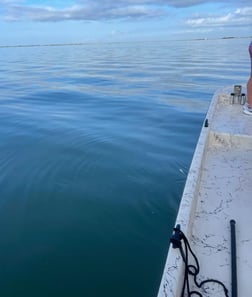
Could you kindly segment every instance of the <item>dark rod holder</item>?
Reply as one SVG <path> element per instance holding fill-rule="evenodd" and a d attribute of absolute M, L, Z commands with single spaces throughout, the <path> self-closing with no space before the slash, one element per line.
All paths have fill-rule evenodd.
<path fill-rule="evenodd" d="M 237 270 L 236 251 L 236 236 L 235 225 L 236 223 L 234 219 L 230 220 L 231 236 L 231 270 L 232 288 L 232 297 L 236 297 L 238 296 L 237 289 Z"/>

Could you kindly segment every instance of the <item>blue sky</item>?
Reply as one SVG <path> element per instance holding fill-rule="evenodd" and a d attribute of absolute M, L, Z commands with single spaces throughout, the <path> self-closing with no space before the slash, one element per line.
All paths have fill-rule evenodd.
<path fill-rule="evenodd" d="M 217 0 L 213 1 L 201 0 L 49 0 L 0 0 L 0 26 L 1 30 L 0 45 L 37 44 L 58 43 L 128 41 L 140 41 L 184 39 L 197 38 L 216 38 L 226 36 L 235 36 L 240 37 L 252 35 L 252 0 Z"/>

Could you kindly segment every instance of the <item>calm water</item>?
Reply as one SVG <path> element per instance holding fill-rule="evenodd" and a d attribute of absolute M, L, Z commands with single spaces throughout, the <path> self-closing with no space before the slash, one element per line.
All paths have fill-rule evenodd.
<path fill-rule="evenodd" d="M 16 48 L 0 48 L 0 234 L 0 296 L 7 297 L 67 296 L 152 297 L 157 293 L 169 243 L 169 238 L 199 132 L 213 92 L 220 87 L 238 83 L 245 83 L 249 75 L 250 68 L 247 50 L 249 39 L 233 40 L 120 44 L 97 44 L 78 46 Z"/>

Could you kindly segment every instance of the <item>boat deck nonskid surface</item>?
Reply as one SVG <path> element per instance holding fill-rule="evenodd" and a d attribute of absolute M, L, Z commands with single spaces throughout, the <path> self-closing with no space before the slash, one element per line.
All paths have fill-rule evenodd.
<path fill-rule="evenodd" d="M 237 254 L 238 260 L 237 264 L 239 289 L 241 296 L 249 296 L 248 292 L 252 293 L 252 284 L 248 276 L 252 276 L 252 228 L 251 197 L 252 189 L 248 178 L 251 174 L 252 155 L 250 151 L 245 152 L 239 148 L 227 153 L 225 149 L 219 149 L 213 148 L 205 163 L 204 170 L 202 176 L 202 182 L 199 191 L 199 198 L 196 211 L 192 234 L 191 245 L 199 259 L 203 278 L 216 278 L 221 281 L 224 281 L 227 287 L 230 288 L 231 271 L 230 240 L 230 230 L 229 221 L 233 218 L 236 222 Z"/>
<path fill-rule="evenodd" d="M 252 293 L 252 182 L 252 117 L 242 114 L 242 106 L 238 105 L 230 105 L 227 98 L 217 104 L 210 128 L 209 143 L 201 170 L 201 181 L 199 187 L 197 203 L 191 238 L 190 240 L 192 248 L 195 252 L 199 260 L 201 269 L 199 277 L 201 280 L 209 278 L 217 279 L 225 283 L 230 292 L 231 285 L 231 265 L 230 220 L 234 219 L 236 223 L 237 257 L 238 291 L 238 296 L 249 297 Z M 206 296 L 224 296 L 223 290 L 217 285 L 207 285 Z"/>
<path fill-rule="evenodd" d="M 198 282 L 208 279 L 216 279 L 224 283 L 228 290 L 231 297 L 231 248 L 230 219 L 236 222 L 238 296 L 247 297 L 252 297 L 252 116 L 243 114 L 243 106 L 238 104 L 229 104 L 232 87 L 216 92 L 210 105 L 207 115 L 209 125 L 203 127 L 195 151 L 185 186 L 178 213 L 176 223 L 180 225 L 182 230 L 188 238 L 189 242 L 199 261 L 200 267 Z M 180 297 L 182 288 L 184 273 L 184 264 L 179 249 L 174 249 L 170 246 L 160 287 L 158 297 Z M 206 297 L 225 297 L 224 291 L 220 285 L 207 282 L 202 290 L 191 287 Z M 191 275 L 190 283 L 193 287 L 193 279 Z M 190 257 L 190 263 L 195 264 Z"/>

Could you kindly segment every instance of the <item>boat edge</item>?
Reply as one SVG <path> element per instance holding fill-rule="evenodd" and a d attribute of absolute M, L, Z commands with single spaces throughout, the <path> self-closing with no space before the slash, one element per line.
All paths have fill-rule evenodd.
<path fill-rule="evenodd" d="M 177 216 L 175 225 L 180 224 L 181 228 L 186 236 L 190 237 L 191 233 L 190 232 L 192 224 L 191 218 L 193 217 L 196 209 L 197 199 L 196 194 L 198 190 L 202 166 L 205 156 L 205 151 L 208 145 L 211 123 L 214 115 L 214 111 L 218 102 L 222 95 L 226 97 L 227 92 L 227 88 L 223 89 L 223 88 L 216 91 L 213 96 L 204 120 L 198 140 L 187 177 L 182 196 Z M 170 246 L 168 250 L 168 253 L 157 297 L 178 297 L 182 288 L 182 281 L 179 285 L 178 281 L 182 279 L 183 269 L 182 261 L 180 253 L 178 249 L 174 249 Z"/>

